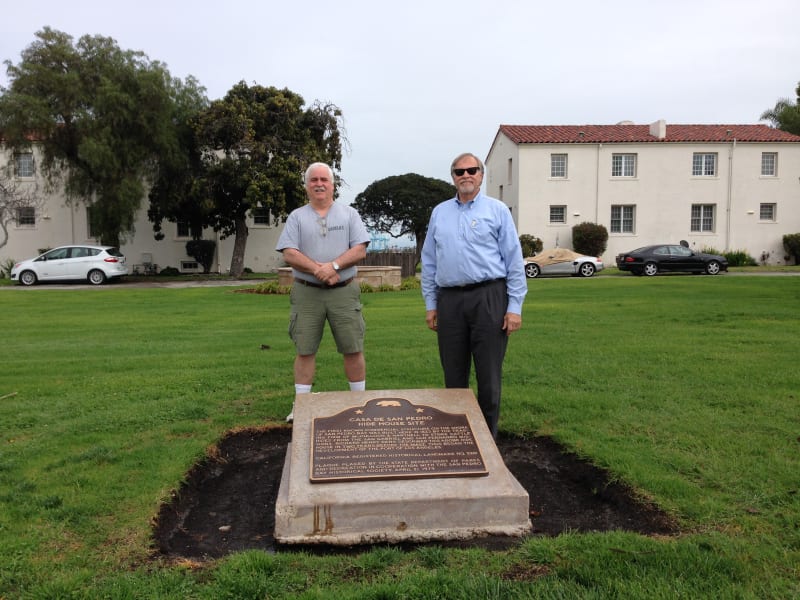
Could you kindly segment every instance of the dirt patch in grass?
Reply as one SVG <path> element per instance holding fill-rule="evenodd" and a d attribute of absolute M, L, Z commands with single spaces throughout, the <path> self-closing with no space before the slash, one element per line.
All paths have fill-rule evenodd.
<path fill-rule="evenodd" d="M 159 555 L 196 560 L 221 557 L 230 553 L 250 549 L 261 549 L 269 552 L 282 551 L 273 538 L 275 505 L 287 446 L 291 438 L 291 427 L 278 426 L 268 428 L 240 430 L 228 433 L 187 475 L 185 482 L 160 509 L 154 523 L 154 538 Z M 579 532 L 623 530 L 649 535 L 668 535 L 677 533 L 677 524 L 656 506 L 637 497 L 629 487 L 613 479 L 609 473 L 567 451 L 548 437 L 517 438 L 500 434 L 497 446 L 508 468 L 529 494 L 533 534 L 554 536 L 566 531 Z M 489 537 L 450 543 L 436 542 L 441 546 L 504 548 L 517 543 L 519 539 Z M 317 546 L 302 548 L 312 552 L 337 552 L 354 550 Z"/>

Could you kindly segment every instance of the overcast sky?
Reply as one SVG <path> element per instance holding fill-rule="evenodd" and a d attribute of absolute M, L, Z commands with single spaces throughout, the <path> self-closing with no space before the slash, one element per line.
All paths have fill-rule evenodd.
<path fill-rule="evenodd" d="M 344 0 L 333 1 L 139 0 L 135 2 L 39 0 L 26 4 L 1 0 L 0 59 L 18 63 L 21 51 L 34 41 L 35 32 L 49 26 L 75 37 L 94 33 L 114 38 L 122 49 L 138 50 L 166 64 L 174 77 L 196 76 L 212 100 L 221 98 L 237 82 L 287 88 L 303 96 L 307 104 L 320 99 L 342 108 L 351 149 L 343 160 L 341 198 L 349 203 L 372 182 L 393 175 L 416 173 L 449 181 L 449 162 L 463 150 L 485 157 L 500 125 L 613 124 L 626 119 L 642 125 L 663 118 L 670 124 L 758 124 L 761 113 L 781 98 L 792 98 L 800 76 L 800 3 L 795 0 L 644 0 L 637 2 L 510 0 L 406 0 L 395 2 Z M 3 67 L 0 85 L 8 85 Z"/>

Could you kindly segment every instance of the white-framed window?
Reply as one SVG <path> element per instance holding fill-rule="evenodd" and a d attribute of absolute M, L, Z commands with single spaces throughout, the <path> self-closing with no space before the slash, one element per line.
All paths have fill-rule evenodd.
<path fill-rule="evenodd" d="M 623 177 L 632 178 L 636 177 L 637 155 L 635 154 L 623 154 L 612 154 L 612 166 L 611 173 L 612 177 Z"/>
<path fill-rule="evenodd" d="M 16 209 L 16 226 L 22 228 L 28 228 L 35 227 L 36 223 L 36 212 L 34 207 L 20 207 Z"/>
<path fill-rule="evenodd" d="M 717 153 L 694 153 L 692 163 L 692 176 L 704 176 L 713 177 L 717 175 Z"/>
<path fill-rule="evenodd" d="M 692 204 L 691 211 L 690 230 L 693 232 L 713 232 L 715 229 L 715 205 L 711 204 Z"/>
<path fill-rule="evenodd" d="M 761 158 L 761 176 L 768 177 L 777 177 L 777 152 L 763 152 Z"/>
<path fill-rule="evenodd" d="M 759 213 L 759 220 L 769 222 L 776 222 L 777 218 L 777 203 L 761 203 Z"/>
<path fill-rule="evenodd" d="M 635 233 L 635 205 L 611 205 L 610 233 Z"/>
<path fill-rule="evenodd" d="M 15 176 L 21 178 L 33 178 L 35 173 L 33 154 L 29 152 L 25 153 L 19 153 L 15 155 L 14 170 L 15 168 Z"/>
<path fill-rule="evenodd" d="M 550 205 L 550 217 L 549 222 L 552 224 L 562 224 L 566 223 L 566 205 Z"/>
<path fill-rule="evenodd" d="M 266 207 L 258 206 L 254 208 L 253 207 L 252 212 L 253 224 L 259 226 L 268 227 L 270 224 L 269 211 Z"/>
<path fill-rule="evenodd" d="M 568 174 L 568 154 L 551 154 L 551 169 L 550 178 L 566 178 Z"/>

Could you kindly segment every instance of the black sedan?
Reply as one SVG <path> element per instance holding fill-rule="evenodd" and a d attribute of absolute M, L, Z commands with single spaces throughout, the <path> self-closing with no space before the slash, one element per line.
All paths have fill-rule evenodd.
<path fill-rule="evenodd" d="M 660 272 L 680 272 L 703 273 L 715 275 L 728 270 L 728 263 L 726 257 L 694 251 L 684 245 L 676 244 L 658 244 L 639 248 L 616 256 L 616 264 L 620 271 L 628 271 L 635 275 L 642 275 L 653 276 Z"/>

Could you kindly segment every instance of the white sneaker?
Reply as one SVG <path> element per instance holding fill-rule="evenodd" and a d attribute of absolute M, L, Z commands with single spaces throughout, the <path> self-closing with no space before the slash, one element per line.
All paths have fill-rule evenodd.
<path fill-rule="evenodd" d="M 293 421 L 293 409 L 286 417 L 286 422 L 288 423 L 292 423 Z"/>

